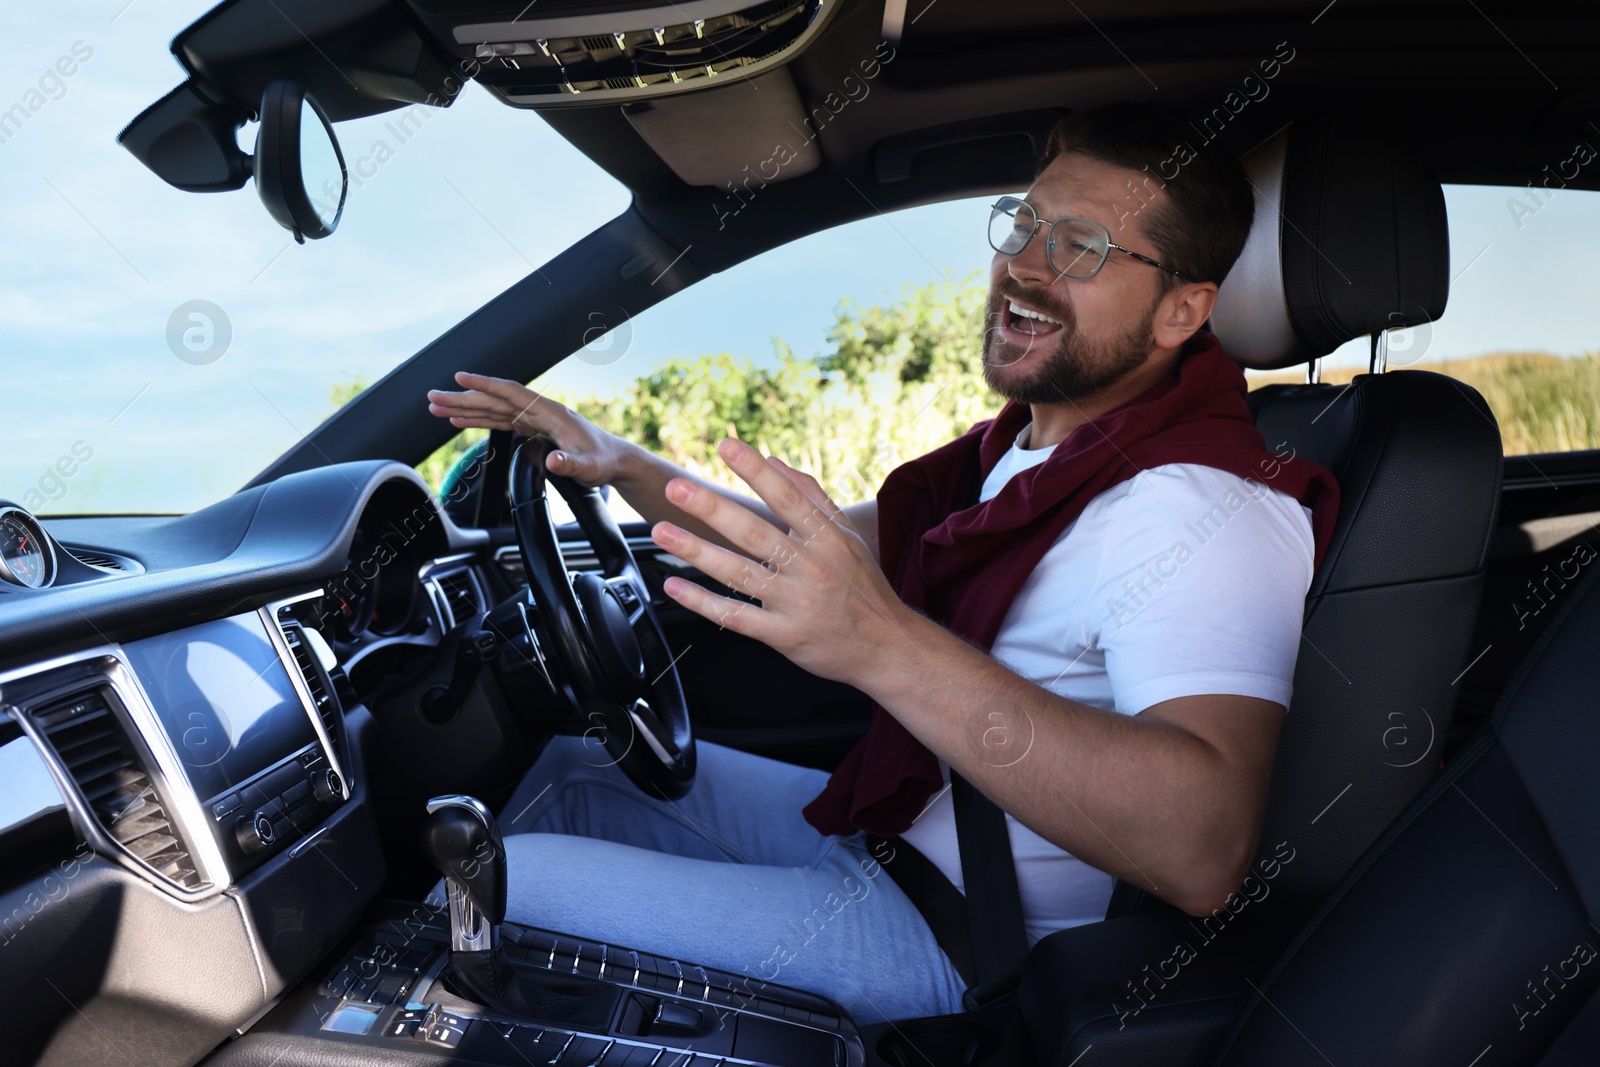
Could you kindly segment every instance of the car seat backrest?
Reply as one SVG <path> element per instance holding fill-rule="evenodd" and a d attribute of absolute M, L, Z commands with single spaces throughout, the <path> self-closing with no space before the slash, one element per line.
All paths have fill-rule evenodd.
<path fill-rule="evenodd" d="M 1487 549 L 1497 512 L 1502 462 L 1499 432 L 1491 412 L 1475 390 L 1442 375 L 1415 370 L 1360 375 L 1351 384 L 1268 385 L 1249 394 L 1256 424 L 1270 450 L 1309 458 L 1333 471 L 1342 489 L 1338 522 L 1307 597 L 1293 696 L 1279 744 L 1258 859 L 1270 869 L 1285 923 L 1321 900 L 1434 775 L 1455 702 L 1459 676 L 1477 650 L 1469 647 L 1483 583 Z M 1314 359 L 1358 335 L 1435 319 L 1443 311 L 1448 281 L 1448 240 L 1441 187 L 1398 141 L 1386 140 L 1351 122 L 1315 119 L 1287 126 L 1243 160 L 1257 196 L 1255 225 L 1243 253 L 1221 288 L 1212 324 L 1224 347 L 1247 368 L 1281 368 Z M 1107 917 L 1147 910 L 1154 901 L 1120 884 Z"/>

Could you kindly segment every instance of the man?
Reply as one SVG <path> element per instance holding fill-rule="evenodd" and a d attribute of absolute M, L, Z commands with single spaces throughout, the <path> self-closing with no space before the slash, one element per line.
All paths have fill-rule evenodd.
<path fill-rule="evenodd" d="M 1253 221 L 1252 191 L 1235 160 L 1183 150 L 1188 126 L 1155 105 L 1116 105 L 1070 116 L 1057 127 L 1025 199 L 1001 198 L 990 216 L 993 256 L 983 357 L 986 382 L 1008 402 L 998 418 L 890 474 L 876 500 L 839 508 L 812 478 L 729 438 L 718 452 L 760 500 L 713 487 L 515 383 L 461 373 L 462 393 L 430 392 L 431 411 L 460 427 L 512 428 L 555 438 L 549 469 L 591 485 L 609 482 L 653 525 L 654 543 L 760 604 L 726 598 L 677 577 L 666 581 L 667 596 L 723 626 L 767 643 L 810 672 L 857 686 L 878 704 L 870 733 L 832 776 L 702 744 L 696 789 L 678 804 L 645 797 L 573 741 L 551 745 L 507 808 L 512 836 L 513 913 L 522 920 L 824 993 L 867 1019 L 960 1011 L 963 985 L 924 921 L 879 864 L 909 845 L 963 886 L 949 776 L 953 771 L 1005 811 L 1029 939 L 1103 917 L 1115 877 L 1136 884 L 1195 916 L 1223 906 L 1255 856 L 1280 722 L 1289 701 L 1305 593 L 1337 507 L 1337 485 L 1324 469 L 1267 451 L 1243 404 L 1244 377 L 1203 326 Z"/>

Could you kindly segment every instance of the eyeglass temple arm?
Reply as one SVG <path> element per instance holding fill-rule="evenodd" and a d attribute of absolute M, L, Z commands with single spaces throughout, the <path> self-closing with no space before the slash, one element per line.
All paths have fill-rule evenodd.
<path fill-rule="evenodd" d="M 1113 242 L 1107 241 L 1108 246 L 1147 264 L 1171 273 L 1186 280 L 1190 280 L 1187 274 L 1167 266 L 1152 258 L 1126 248 Z"/>

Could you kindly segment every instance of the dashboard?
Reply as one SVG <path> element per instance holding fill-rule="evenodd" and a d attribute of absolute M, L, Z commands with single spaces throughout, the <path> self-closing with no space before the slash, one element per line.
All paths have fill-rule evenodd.
<path fill-rule="evenodd" d="M 601 1007 L 580 1018 L 510 1016 L 489 1005 L 462 1006 L 443 975 L 450 936 L 443 906 L 422 899 L 436 877 L 417 844 L 427 798 L 461 792 L 504 802 L 550 734 L 586 730 L 537 645 L 536 612 L 513 531 L 460 529 L 415 472 L 395 462 L 355 462 L 289 475 L 186 516 L 39 518 L 0 500 L 0 999 L 10 1010 L 3 1061 L 46 1066 L 125 1062 L 131 1067 L 309 1062 L 439 1062 L 430 1049 L 508 1067 L 531 1061 L 580 1065 L 832 1063 L 860 1067 L 864 1047 L 852 1020 L 829 1001 L 763 981 L 760 997 L 740 988 L 741 976 L 631 948 L 508 922 L 501 931 L 517 960 Z M 568 572 L 601 569 L 598 554 L 570 528 L 558 542 Z M 632 538 L 656 603 L 665 569 L 687 570 Z"/>
<path fill-rule="evenodd" d="M 436 737 L 378 730 L 368 703 L 413 701 L 432 671 L 449 674 L 451 642 L 514 587 L 502 579 L 488 533 L 457 528 L 416 473 L 396 462 L 345 463 L 282 478 L 189 515 L 40 519 L 0 501 L 0 952 L 0 991 L 19 1021 L 10 1051 L 24 1062 L 70 1062 L 101 1037 L 85 1030 L 87 1017 L 124 1019 L 116 1044 L 160 1050 L 132 1062 L 193 1062 L 265 1010 L 329 952 L 387 884 L 383 831 L 369 769 L 382 731 L 390 743 L 446 765 L 453 737 L 469 733 L 491 752 L 528 751 L 525 737 L 511 738 L 507 709 L 468 700 L 452 723 L 422 722 Z M 38 979 L 49 960 L 53 986 Z"/>
<path fill-rule="evenodd" d="M 438 978 L 446 936 L 439 910 L 415 903 L 435 878 L 417 845 L 427 798 L 451 792 L 506 798 L 548 736 L 575 726 L 538 647 L 519 549 L 508 532 L 459 529 L 415 471 L 394 461 L 349 462 L 293 474 L 181 517 L 38 517 L 0 500 L 0 999 L 11 1011 L 2 1061 L 31 1064 L 252 1062 L 248 1050 L 289 1038 L 326 1052 L 346 1019 L 405 1031 L 409 997 Z M 622 1007 L 688 997 L 702 1022 L 738 978 L 639 952 L 526 929 L 528 953 L 577 974 L 597 957 L 626 1032 L 606 1045 L 559 1027 L 527 1034 L 550 1063 L 550 1043 L 596 1055 L 612 1045 L 661 1056 Z M 792 991 L 738 1007 L 740 1049 L 762 1062 L 860 1056 L 850 1021 Z M 562 537 L 569 571 L 601 568 L 590 544 Z M 408 969 L 362 945 L 395 940 Z M 610 954 L 633 968 L 604 973 Z"/>

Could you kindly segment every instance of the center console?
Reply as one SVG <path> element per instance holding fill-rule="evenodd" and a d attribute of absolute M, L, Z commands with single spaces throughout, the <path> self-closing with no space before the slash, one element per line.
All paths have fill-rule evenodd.
<path fill-rule="evenodd" d="M 253 1038 L 320 1039 L 339 1044 L 336 1062 L 411 1062 L 407 1054 L 488 1067 L 675 1067 L 854 1067 L 865 1062 L 864 1046 L 853 1022 L 836 1004 L 812 994 L 662 956 L 509 923 L 499 926 L 507 954 L 519 971 L 534 971 L 548 989 L 548 1001 L 536 1009 L 546 1016 L 567 1016 L 566 1020 L 516 1017 L 474 1004 L 459 995 L 448 980 L 451 934 L 443 907 L 382 902 L 318 981 L 309 983 L 251 1030 Z"/>
<path fill-rule="evenodd" d="M 349 1047 L 326 1050 L 331 1060 L 361 1062 L 347 1051 L 385 1063 L 432 1056 L 496 1067 L 758 1067 L 859 1067 L 866 1051 L 854 1024 L 838 1006 L 817 995 L 651 953 L 505 922 L 507 871 L 505 851 L 495 818 L 479 800 L 450 793 L 429 799 L 422 829 L 421 849 L 445 877 L 446 902 L 416 907 L 381 905 L 317 984 L 307 986 L 250 1032 L 252 1039 L 274 1034 L 285 1040 L 316 1038 Z"/>

